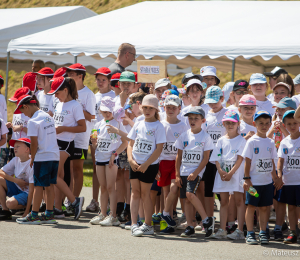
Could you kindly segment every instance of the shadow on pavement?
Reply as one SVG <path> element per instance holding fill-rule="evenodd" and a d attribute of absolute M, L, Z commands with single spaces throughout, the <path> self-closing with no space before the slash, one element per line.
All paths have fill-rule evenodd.
<path fill-rule="evenodd" d="M 59 224 L 61 223 L 58 224 L 54 226 L 53 227 L 53 228 L 60 229 L 68 229 L 66 230 L 71 229 L 75 229 L 73 230 L 82 229 L 86 229 L 91 227 L 87 226 L 80 226 L 65 224 Z"/>

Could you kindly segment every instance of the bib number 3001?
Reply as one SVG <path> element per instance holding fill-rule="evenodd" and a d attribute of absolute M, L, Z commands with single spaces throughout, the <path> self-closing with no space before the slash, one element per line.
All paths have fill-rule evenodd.
<path fill-rule="evenodd" d="M 200 164 L 202 156 L 201 155 L 201 151 L 189 150 L 183 150 L 182 161 L 183 164 L 189 166 L 198 166 Z"/>
<path fill-rule="evenodd" d="M 286 166 L 287 164 L 287 168 L 289 171 L 296 170 L 300 170 L 300 156 L 292 155 L 291 156 L 287 156 L 287 161 Z"/>
<path fill-rule="evenodd" d="M 272 159 L 266 158 L 268 159 L 258 159 L 256 162 L 256 172 L 262 174 L 264 174 L 271 173 L 273 169 L 273 166 Z"/>
<path fill-rule="evenodd" d="M 150 153 L 152 150 L 153 146 L 153 142 L 150 140 L 139 138 L 135 140 L 135 142 L 133 152 L 137 153 L 138 154 L 150 154 Z"/>

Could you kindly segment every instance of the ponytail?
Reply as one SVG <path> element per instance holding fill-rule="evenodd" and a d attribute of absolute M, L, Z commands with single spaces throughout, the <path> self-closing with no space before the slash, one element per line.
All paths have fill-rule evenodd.
<path fill-rule="evenodd" d="M 63 89 L 67 88 L 69 95 L 73 98 L 71 99 L 77 100 L 78 98 L 78 94 L 76 84 L 73 78 L 67 77 L 66 77 L 64 82 L 60 89 L 58 90 L 65 90 Z"/>
<path fill-rule="evenodd" d="M 35 95 L 32 95 L 31 98 L 28 98 L 24 100 L 21 104 L 21 105 L 25 105 L 29 106 L 29 105 L 33 106 L 37 106 L 39 109 L 39 102 Z"/>

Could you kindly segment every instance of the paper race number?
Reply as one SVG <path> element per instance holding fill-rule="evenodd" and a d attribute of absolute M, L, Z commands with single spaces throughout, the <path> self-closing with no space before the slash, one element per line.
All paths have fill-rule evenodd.
<path fill-rule="evenodd" d="M 207 132 L 210 136 L 213 141 L 214 144 L 216 144 L 219 138 L 221 138 L 222 131 L 220 130 L 208 130 Z"/>
<path fill-rule="evenodd" d="M 174 145 L 175 142 L 168 142 L 164 143 L 163 149 L 163 153 L 166 155 L 177 155 L 177 152 L 178 150 Z"/>
<path fill-rule="evenodd" d="M 287 170 L 291 171 L 294 170 L 300 170 L 300 156 L 298 155 L 289 155 L 291 156 L 287 156 L 287 161 L 286 166 L 287 164 Z"/>
<path fill-rule="evenodd" d="M 202 152 L 201 151 L 193 150 L 183 150 L 182 161 L 183 164 L 189 166 L 198 166 L 200 164 L 202 156 Z"/>
<path fill-rule="evenodd" d="M 133 151 L 134 153 L 147 155 L 151 153 L 152 151 L 153 146 L 153 142 L 150 140 L 145 139 L 141 138 L 139 138 L 135 140 Z"/>
<path fill-rule="evenodd" d="M 228 172 L 231 171 L 234 166 L 236 161 L 228 160 L 222 160 L 221 162 L 221 166 L 222 170 L 227 171 L 228 169 Z"/>
<path fill-rule="evenodd" d="M 271 158 L 268 158 L 264 159 L 258 159 L 256 162 L 256 172 L 262 174 L 271 173 L 273 169 L 273 165 L 272 160 Z"/>
<path fill-rule="evenodd" d="M 97 149 L 98 151 L 107 152 L 109 151 L 109 148 L 111 144 L 111 140 L 109 139 L 99 138 L 97 141 Z"/>
<path fill-rule="evenodd" d="M 63 115 L 59 113 L 55 113 L 53 117 L 53 118 L 55 122 L 55 126 L 63 126 L 64 118 L 64 116 Z"/>

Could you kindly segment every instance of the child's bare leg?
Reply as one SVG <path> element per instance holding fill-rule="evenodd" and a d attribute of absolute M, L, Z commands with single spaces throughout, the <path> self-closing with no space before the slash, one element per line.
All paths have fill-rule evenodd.
<path fill-rule="evenodd" d="M 241 231 L 243 231 L 243 227 L 245 220 L 246 207 L 244 199 L 244 193 L 236 192 L 234 194 L 235 204 L 237 208 L 237 213 L 238 225 L 238 229 Z"/>

